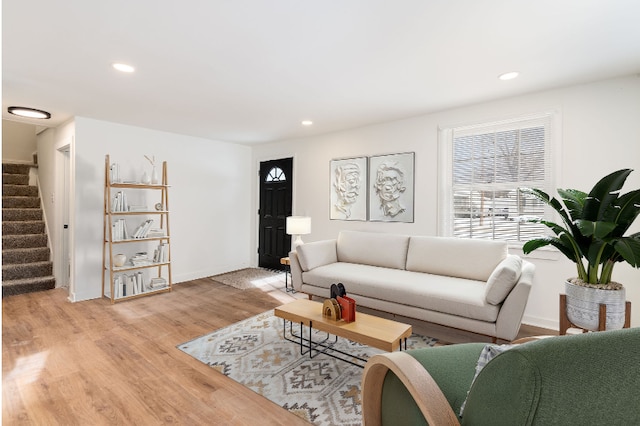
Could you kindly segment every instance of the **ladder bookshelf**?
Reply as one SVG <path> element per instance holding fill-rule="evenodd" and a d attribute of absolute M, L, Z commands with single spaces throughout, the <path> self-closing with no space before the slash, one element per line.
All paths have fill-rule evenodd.
<path fill-rule="evenodd" d="M 161 176 L 158 183 L 126 182 L 121 181 L 117 164 L 112 164 L 109 155 L 105 155 L 104 217 L 103 230 L 103 254 L 102 297 L 109 298 L 112 304 L 118 302 L 165 292 L 172 291 L 169 213 L 167 166 L 166 161 L 162 163 Z M 157 201 L 151 208 L 148 203 Z"/>

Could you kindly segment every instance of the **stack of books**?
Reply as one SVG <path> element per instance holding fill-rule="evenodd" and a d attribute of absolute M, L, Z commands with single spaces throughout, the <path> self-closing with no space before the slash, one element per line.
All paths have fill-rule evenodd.
<path fill-rule="evenodd" d="M 132 236 L 133 239 L 141 239 L 146 238 L 148 237 L 148 233 L 153 222 L 153 221 L 154 220 L 150 219 L 144 222 L 138 226 Z"/>
<path fill-rule="evenodd" d="M 129 205 L 127 200 L 126 193 L 119 191 L 115 196 L 112 201 L 111 210 L 113 212 L 125 212 L 129 211 Z"/>
<path fill-rule="evenodd" d="M 169 249 L 167 243 L 159 243 L 157 248 L 154 250 L 154 254 L 153 261 L 156 263 L 166 263 L 168 260 L 168 253 Z"/>
<path fill-rule="evenodd" d="M 118 219 L 113 222 L 112 227 L 112 237 L 113 241 L 120 241 L 129 239 L 130 237 L 128 233 L 126 223 L 124 219 Z"/>
<path fill-rule="evenodd" d="M 115 297 L 118 298 L 144 293 L 150 289 L 145 282 L 144 276 L 142 272 L 138 272 L 133 274 L 121 274 L 114 277 L 114 287 Z"/>

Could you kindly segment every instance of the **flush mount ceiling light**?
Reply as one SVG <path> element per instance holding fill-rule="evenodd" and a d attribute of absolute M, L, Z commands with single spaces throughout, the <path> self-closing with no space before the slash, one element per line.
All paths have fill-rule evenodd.
<path fill-rule="evenodd" d="M 304 126 L 310 126 L 314 123 L 312 121 L 308 120 L 304 120 L 300 123 Z"/>
<path fill-rule="evenodd" d="M 519 72 L 513 71 L 511 72 L 509 72 L 502 74 L 498 77 L 499 79 L 504 81 L 514 79 L 519 76 Z"/>
<path fill-rule="evenodd" d="M 8 109 L 8 113 L 19 116 L 28 118 L 43 119 L 50 119 L 51 115 L 50 113 L 45 111 L 27 107 L 11 106 Z"/>
<path fill-rule="evenodd" d="M 127 64 L 121 63 L 113 63 L 112 65 L 114 69 L 115 69 L 122 72 L 129 73 L 133 73 L 136 69 L 132 66 Z"/>

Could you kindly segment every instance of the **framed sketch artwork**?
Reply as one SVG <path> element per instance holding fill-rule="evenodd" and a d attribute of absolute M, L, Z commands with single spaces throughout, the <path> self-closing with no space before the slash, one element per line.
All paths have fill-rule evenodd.
<path fill-rule="evenodd" d="M 373 156 L 369 158 L 369 220 L 374 221 L 401 222 L 414 222 L 414 152 L 387 155 Z"/>
<path fill-rule="evenodd" d="M 354 220 L 365 221 L 367 218 L 367 157 L 354 158 L 330 160 L 330 191 L 331 195 L 330 200 L 331 204 L 330 219 L 345 220 Z"/>

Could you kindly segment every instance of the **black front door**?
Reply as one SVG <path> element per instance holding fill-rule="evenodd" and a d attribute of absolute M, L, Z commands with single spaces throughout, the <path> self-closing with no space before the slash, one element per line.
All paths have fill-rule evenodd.
<path fill-rule="evenodd" d="M 291 215 L 292 209 L 292 172 L 293 158 L 284 158 L 260 163 L 259 237 L 259 244 L 258 251 L 260 267 L 275 269 L 284 269 L 280 262 L 280 258 L 288 256 L 290 250 L 291 242 L 290 236 L 285 233 L 286 217 Z"/>

